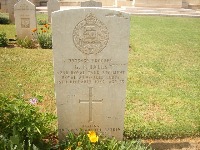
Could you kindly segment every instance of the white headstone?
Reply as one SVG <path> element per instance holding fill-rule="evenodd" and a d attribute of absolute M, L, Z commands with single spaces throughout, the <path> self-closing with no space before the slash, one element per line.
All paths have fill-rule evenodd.
<path fill-rule="evenodd" d="M 59 4 L 58 0 L 50 0 L 47 2 L 48 16 L 48 22 L 51 22 L 51 13 L 55 11 L 60 10 L 60 2 Z"/>
<path fill-rule="evenodd" d="M 33 37 L 33 33 L 32 30 L 37 27 L 36 24 L 36 12 L 35 5 L 30 2 L 31 1 L 25 0 L 20 0 L 17 4 L 16 3 L 14 7 L 15 13 L 15 21 L 17 36 L 18 39 L 24 39 L 26 37 L 30 39 L 34 38 Z"/>
<path fill-rule="evenodd" d="M 58 120 L 59 136 L 61 140 L 64 137 L 68 131 L 79 132 L 79 128 L 87 131 L 92 130 L 110 137 L 114 136 L 118 139 L 122 139 L 123 135 L 126 92 L 127 70 L 128 58 L 130 18 L 128 14 L 112 10 L 97 8 L 83 8 L 81 9 L 74 9 L 56 12 L 52 13 L 53 48 L 54 62 L 55 86 Z"/>
<path fill-rule="evenodd" d="M 102 3 L 101 2 L 97 2 L 92 0 L 89 1 L 81 2 L 81 7 L 102 7 Z"/>
<path fill-rule="evenodd" d="M 19 1 L 17 0 L 8 0 L 7 5 L 7 9 L 9 14 L 9 18 L 10 22 L 14 24 L 15 23 L 14 12 L 14 5 Z"/>

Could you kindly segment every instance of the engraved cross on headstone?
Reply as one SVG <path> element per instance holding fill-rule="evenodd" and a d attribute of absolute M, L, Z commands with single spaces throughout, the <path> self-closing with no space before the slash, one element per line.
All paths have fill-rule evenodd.
<path fill-rule="evenodd" d="M 79 103 L 89 103 L 89 122 L 92 122 L 92 104 L 95 103 L 102 103 L 103 99 L 99 100 L 93 100 L 93 95 L 92 91 L 93 87 L 89 87 L 89 100 L 79 100 Z"/>

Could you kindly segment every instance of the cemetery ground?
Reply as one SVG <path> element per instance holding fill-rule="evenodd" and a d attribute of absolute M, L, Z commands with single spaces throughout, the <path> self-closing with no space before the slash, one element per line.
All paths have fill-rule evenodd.
<path fill-rule="evenodd" d="M 196 18 L 157 17 L 143 16 L 131 16 L 131 22 L 130 45 L 129 55 L 128 74 L 127 93 L 125 119 L 125 127 L 124 136 L 128 139 L 142 139 L 144 142 L 161 149 L 171 149 L 180 149 L 181 146 L 186 149 L 190 147 L 190 141 L 194 141 L 197 145 L 193 146 L 193 150 L 200 149 L 199 143 L 200 129 L 200 79 L 199 81 L 200 73 L 199 69 L 200 57 L 200 19 Z M 0 92 L 7 96 L 16 95 L 22 92 L 24 93 L 24 97 L 28 99 L 36 95 L 43 95 L 43 101 L 37 104 L 43 112 L 49 111 L 55 114 L 56 110 L 55 106 L 52 50 L 38 48 L 32 49 L 22 48 L 11 42 L 7 47 L 0 47 L 0 65 L 1 71 L 0 75 L 1 81 L 0 88 Z M 0 25 L 0 31 L 5 31 L 8 39 L 15 39 L 15 25 Z M 186 138 L 189 139 L 176 147 L 173 143 L 177 143 L 178 139 Z M 162 145 L 162 139 L 171 139 L 168 145 Z M 56 131 L 56 123 L 51 127 Z M 45 16 L 38 16 L 42 18 Z"/>

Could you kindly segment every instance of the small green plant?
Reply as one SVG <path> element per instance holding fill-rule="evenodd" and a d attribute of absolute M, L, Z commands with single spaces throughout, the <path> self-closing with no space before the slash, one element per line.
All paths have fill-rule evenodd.
<path fill-rule="evenodd" d="M 26 37 L 23 39 L 19 39 L 18 38 L 17 43 L 20 47 L 32 49 L 37 47 L 37 45 L 36 41 L 33 40 L 35 39 L 31 39 L 30 41 L 30 39 Z"/>
<path fill-rule="evenodd" d="M 150 150 L 150 148 L 144 146 L 141 142 L 137 141 L 119 141 L 114 138 L 107 138 L 102 136 L 98 136 L 95 132 L 96 131 L 89 131 L 88 135 L 84 132 L 82 130 L 79 134 L 75 134 L 71 132 L 68 133 L 65 140 L 64 140 L 58 145 L 53 148 L 71 150 Z"/>
<path fill-rule="evenodd" d="M 38 32 L 37 29 L 33 29 L 32 31 L 34 34 L 36 40 L 37 38 L 37 40 L 39 44 L 42 49 L 52 49 L 52 34 L 50 30 L 50 28 L 48 24 L 45 24 L 43 28 L 42 26 Z"/>
<path fill-rule="evenodd" d="M 55 122 L 55 117 L 53 114 L 46 112 L 42 112 L 37 105 L 41 102 L 41 95 L 36 98 L 27 99 L 23 98 L 20 94 L 15 96 L 12 98 L 10 98 L 1 94 L 0 97 L 0 132 L 0 148 L 11 150 L 15 147 L 16 149 L 20 149 L 23 147 L 24 150 L 30 149 L 31 150 L 35 147 L 41 147 L 50 146 L 42 140 L 44 138 L 53 131 L 51 126 L 53 122 L 54 120 Z"/>
<path fill-rule="evenodd" d="M 0 47 L 4 47 L 8 45 L 7 41 L 8 42 L 7 36 L 6 38 L 6 33 L 5 32 L 1 32 L 0 35 Z"/>
<path fill-rule="evenodd" d="M 38 25 L 44 25 L 48 24 L 48 21 L 44 19 L 39 19 L 38 21 Z"/>
<path fill-rule="evenodd" d="M 2 14 L 0 14 L 0 24 L 9 24 L 10 22 L 9 18 L 7 18 L 9 17 Z"/>

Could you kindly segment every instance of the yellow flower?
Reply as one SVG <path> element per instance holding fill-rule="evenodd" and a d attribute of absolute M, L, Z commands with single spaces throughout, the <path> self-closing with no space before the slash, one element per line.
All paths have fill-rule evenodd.
<path fill-rule="evenodd" d="M 98 142 L 98 137 L 95 132 L 96 131 L 89 131 L 89 134 L 87 134 L 89 138 L 92 143 Z"/>
<path fill-rule="evenodd" d="M 82 143 L 83 142 L 78 142 L 77 146 L 78 145 L 79 147 Z"/>
<path fill-rule="evenodd" d="M 46 31 L 47 30 L 43 30 L 44 34 Z"/>
<path fill-rule="evenodd" d="M 71 150 L 71 147 L 67 148 L 63 150 Z"/>
<path fill-rule="evenodd" d="M 36 32 L 37 30 L 37 28 L 32 29 L 32 32 Z"/>

